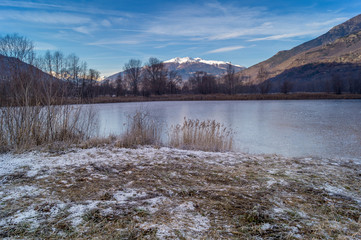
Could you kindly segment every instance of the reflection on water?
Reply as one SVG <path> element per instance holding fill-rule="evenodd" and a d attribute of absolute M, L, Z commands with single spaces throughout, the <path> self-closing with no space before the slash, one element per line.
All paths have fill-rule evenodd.
<path fill-rule="evenodd" d="M 252 153 L 274 153 L 289 156 L 349 157 L 361 159 L 361 100 L 306 100 L 304 101 L 216 101 L 174 102 L 126 103 L 102 104 L 92 105 L 98 113 L 100 121 L 100 135 L 106 135 L 110 133 L 117 134 L 123 133 L 127 115 L 141 108 L 148 110 L 151 114 L 165 126 L 170 126 L 183 122 L 184 117 L 203 120 L 214 119 L 232 127 L 235 132 L 235 145 L 237 150 Z M 165 131 L 163 139 L 168 135 Z"/>

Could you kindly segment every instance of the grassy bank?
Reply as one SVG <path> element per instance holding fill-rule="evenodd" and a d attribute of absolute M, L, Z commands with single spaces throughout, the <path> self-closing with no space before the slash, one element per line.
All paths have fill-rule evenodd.
<path fill-rule="evenodd" d="M 136 149 L 118 148 L 113 145 L 107 145 L 101 148 L 81 149 L 72 149 L 65 152 L 34 152 L 20 155 L 4 154 L 0 155 L 0 237 L 4 238 L 83 239 L 95 238 L 108 239 L 250 239 L 359 239 L 361 235 L 361 180 L 361 164 L 350 160 L 339 161 L 330 159 L 288 158 L 271 155 L 250 155 L 238 153 L 215 153 L 164 148 L 142 148 Z"/>
<path fill-rule="evenodd" d="M 198 94 L 185 94 L 163 95 L 152 95 L 148 97 L 138 96 L 125 96 L 113 97 L 107 96 L 97 97 L 93 99 L 83 102 L 86 103 L 106 103 L 129 102 L 137 102 L 160 101 L 192 101 L 229 100 L 306 100 L 329 99 L 361 99 L 361 94 L 343 94 L 319 93 L 299 93 L 283 94 L 279 93 L 277 94 L 237 94 L 233 95 L 221 94 L 210 94 L 206 95 Z M 68 100 L 69 103 L 79 103 L 79 101 L 74 99 L 75 100 Z"/>

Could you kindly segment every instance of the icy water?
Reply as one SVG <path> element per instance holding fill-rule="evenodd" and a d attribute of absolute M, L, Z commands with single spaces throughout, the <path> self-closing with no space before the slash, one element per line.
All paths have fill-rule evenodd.
<path fill-rule="evenodd" d="M 147 109 L 166 129 L 173 125 L 183 122 L 184 117 L 203 120 L 214 119 L 231 127 L 235 132 L 234 142 L 236 150 L 251 153 L 279 154 L 291 157 L 301 157 L 301 156 L 349 158 L 361 159 L 361 100 L 298 100 L 296 101 L 197 101 L 167 102 L 129 103 L 99 104 L 92 105 L 98 115 L 100 122 L 99 135 L 106 135 L 110 133 L 119 134 L 124 131 L 124 125 L 127 120 L 126 116 L 139 109 Z M 167 141 L 167 130 L 163 130 L 163 140 Z"/>

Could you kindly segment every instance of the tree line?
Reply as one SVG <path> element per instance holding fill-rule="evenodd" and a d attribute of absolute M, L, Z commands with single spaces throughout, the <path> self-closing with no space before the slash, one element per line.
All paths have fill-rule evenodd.
<path fill-rule="evenodd" d="M 60 51 L 51 52 L 47 51 L 42 55 L 36 55 L 32 41 L 16 34 L 0 37 L 0 62 L 2 71 L 0 75 L 0 105 L 59 104 L 66 102 L 86 102 L 100 96 L 144 96 L 170 94 L 210 94 L 221 93 L 225 94 L 254 93 L 267 94 L 271 92 L 281 92 L 286 94 L 300 87 L 294 85 L 295 83 L 288 80 L 278 81 L 273 81 L 268 71 L 262 66 L 258 71 L 257 78 L 258 84 L 249 85 L 247 77 L 235 72 L 233 65 L 228 64 L 225 73 L 221 76 L 217 76 L 201 71 L 196 72 L 186 81 L 175 71 L 169 71 L 163 62 L 156 58 L 152 57 L 143 65 L 139 59 L 131 59 L 122 67 L 123 71 L 112 81 L 108 80 L 100 81 L 100 72 L 93 68 L 89 68 L 87 63 L 73 53 L 66 55 Z M 361 85 L 358 78 L 349 78 L 349 82 L 345 85 L 336 74 L 332 79 L 324 83 L 321 91 L 340 93 L 348 90 L 352 93 L 361 93 Z M 319 92 L 319 87 L 305 85 L 304 88 L 311 88 Z"/>
<path fill-rule="evenodd" d="M 157 58 L 151 57 L 143 66 L 141 61 L 137 59 L 130 59 L 123 67 L 123 72 L 119 73 L 114 81 L 107 80 L 101 84 L 104 88 L 106 85 L 108 90 L 107 94 L 112 94 L 117 96 L 126 95 L 139 95 L 144 96 L 170 94 L 203 94 L 224 93 L 233 94 L 237 93 L 241 83 L 240 78 L 235 72 L 234 67 L 230 64 L 227 65 L 226 73 L 220 77 L 201 71 L 195 72 L 187 81 L 183 81 L 182 77 L 174 70 L 170 71 L 166 68 L 165 64 Z"/>

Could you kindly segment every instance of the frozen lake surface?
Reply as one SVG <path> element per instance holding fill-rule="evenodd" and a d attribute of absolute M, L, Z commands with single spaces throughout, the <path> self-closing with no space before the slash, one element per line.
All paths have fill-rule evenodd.
<path fill-rule="evenodd" d="M 178 101 L 162 102 L 128 103 L 98 104 L 90 105 L 97 113 L 100 123 L 99 134 L 104 136 L 110 133 L 121 134 L 125 129 L 124 124 L 128 121 L 126 116 L 140 109 L 145 109 L 164 126 L 163 141 L 167 141 L 167 130 L 172 125 L 183 123 L 184 117 L 203 120 L 214 119 L 232 128 L 235 132 L 235 150 L 251 153 L 279 154 L 292 157 L 304 156 L 361 159 L 361 100 L 300 100 L 294 101 L 284 100 L 282 101 Z"/>

